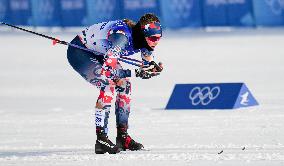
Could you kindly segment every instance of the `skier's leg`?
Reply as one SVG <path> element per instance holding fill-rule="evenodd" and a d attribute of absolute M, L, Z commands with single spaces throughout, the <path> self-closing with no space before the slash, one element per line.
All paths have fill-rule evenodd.
<path fill-rule="evenodd" d="M 115 85 L 112 80 L 108 80 L 102 79 L 100 74 L 101 72 L 102 64 L 99 59 L 95 59 L 93 54 L 82 50 L 71 47 L 69 47 L 67 53 L 67 57 L 69 62 L 75 71 L 76 71 L 87 81 L 94 85 L 100 89 L 100 94 L 97 101 L 95 111 L 93 115 L 96 126 L 96 130 L 97 138 L 95 148 L 95 152 L 98 154 L 109 152 L 107 153 L 119 153 L 117 146 L 110 141 L 107 136 L 107 127 L 112 98 L 114 97 L 114 91 Z M 76 36 L 71 43 L 81 46 L 80 40 Z"/>
<path fill-rule="evenodd" d="M 123 78 L 125 79 L 120 79 L 117 83 L 116 88 L 117 94 L 115 106 L 116 106 L 116 112 L 115 110 L 116 116 L 117 132 L 116 143 L 120 151 L 121 150 L 127 150 L 125 149 L 134 150 L 141 150 L 143 147 L 143 145 L 133 140 L 129 135 L 127 131 L 128 127 L 128 120 L 130 111 L 131 93 L 131 82 L 127 79 Z"/>
<path fill-rule="evenodd" d="M 113 98 L 113 92 L 114 86 L 113 81 L 109 80 L 105 80 L 101 78 L 101 71 L 102 66 L 98 59 L 95 59 L 95 55 L 92 53 L 69 46 L 67 52 L 67 57 L 69 62 L 75 71 L 76 71 L 87 81 L 94 85 L 99 89 L 100 89 L 100 95 L 97 101 L 96 108 L 94 115 L 98 115 L 94 117 L 96 118 L 96 126 L 101 126 L 103 130 L 104 133 L 107 133 L 107 120 L 109 115 L 110 103 L 111 101 L 106 100 L 106 98 L 111 99 Z M 80 45 L 78 46 L 85 47 L 81 42 L 78 36 L 71 41 L 72 44 Z"/>
<path fill-rule="evenodd" d="M 114 96 L 114 85 L 115 84 L 111 83 L 110 84 L 105 86 L 100 89 L 100 94 L 99 96 L 96 104 L 95 115 L 94 114 L 95 119 L 96 129 L 97 139 L 95 147 L 95 152 L 98 154 L 107 153 L 105 152 L 112 153 L 118 153 L 119 151 L 118 147 L 109 140 L 107 136 L 108 131 L 107 124 L 108 126 L 108 121 L 111 105 L 112 100 Z"/>
<path fill-rule="evenodd" d="M 94 55 L 93 53 L 69 46 L 67 52 L 67 57 L 68 61 L 75 71 L 79 73 L 85 80 L 96 86 L 100 86 L 100 82 L 107 84 L 102 80 L 100 80 L 100 76 L 102 65 L 102 57 L 98 55 Z M 81 42 L 78 36 L 71 41 L 72 45 L 73 44 L 83 47 L 85 47 Z"/>
<path fill-rule="evenodd" d="M 130 111 L 131 93 L 131 82 L 129 81 L 130 80 L 125 78 L 119 80 L 116 85 L 116 90 L 117 94 L 116 98 L 115 107 L 116 121 L 117 127 L 121 126 L 128 128 L 128 120 Z"/>
<path fill-rule="evenodd" d="M 108 130 L 107 128 L 109 115 L 111 106 L 112 99 L 114 98 L 114 87 L 115 87 L 114 83 L 110 82 L 108 85 L 102 84 L 105 85 L 101 87 L 99 97 L 98 97 L 95 109 L 95 121 L 97 132 L 97 133 L 101 133 L 107 134 Z"/>

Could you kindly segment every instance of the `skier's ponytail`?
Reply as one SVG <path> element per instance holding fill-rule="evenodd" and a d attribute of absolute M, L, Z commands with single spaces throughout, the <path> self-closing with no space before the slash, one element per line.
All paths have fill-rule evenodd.
<path fill-rule="evenodd" d="M 127 24 L 130 28 L 133 28 L 136 24 L 133 20 L 129 19 L 123 19 L 123 22 Z"/>

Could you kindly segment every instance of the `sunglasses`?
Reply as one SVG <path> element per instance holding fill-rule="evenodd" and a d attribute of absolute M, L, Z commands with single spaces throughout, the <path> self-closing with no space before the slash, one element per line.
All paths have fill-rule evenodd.
<path fill-rule="evenodd" d="M 155 42 L 160 40 L 161 37 L 151 36 L 147 38 L 152 42 Z"/>

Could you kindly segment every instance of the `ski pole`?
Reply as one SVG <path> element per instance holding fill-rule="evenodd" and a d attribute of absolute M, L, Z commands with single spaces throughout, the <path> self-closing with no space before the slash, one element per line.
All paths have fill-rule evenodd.
<path fill-rule="evenodd" d="M 141 67 L 141 63 L 139 64 L 132 61 L 129 61 L 123 58 L 118 58 L 119 61 L 133 65 L 139 67 Z"/>
<path fill-rule="evenodd" d="M 13 28 L 23 31 L 37 35 L 51 40 L 56 41 L 56 42 L 61 44 L 68 45 L 68 43 L 64 41 L 62 41 L 58 39 L 42 34 L 32 31 L 26 29 L 10 24 L 3 22 L 1 22 L 1 24 L 6 25 Z"/>
<path fill-rule="evenodd" d="M 135 59 L 123 56 L 119 57 L 122 58 L 126 60 L 129 60 L 140 63 L 144 63 L 142 61 Z"/>
<path fill-rule="evenodd" d="M 13 28 L 30 33 L 36 35 L 52 40 L 56 43 L 57 43 L 70 46 L 83 50 L 94 53 L 95 54 L 100 55 L 102 54 L 98 52 L 90 49 L 86 48 L 70 43 L 69 43 L 65 41 L 60 40 L 53 37 L 52 37 L 39 33 L 29 30 L 23 28 L 10 24 L 4 22 L 0 22 L 0 24 L 6 25 Z M 131 64 L 132 65 L 141 67 L 140 66 L 140 65 L 136 63 L 135 62 L 137 62 L 141 63 L 143 62 L 135 59 L 123 57 L 122 57 L 120 58 L 119 59 L 119 60 L 125 63 Z M 135 61 L 133 62 L 130 61 Z M 124 59 L 126 60 L 123 60 Z"/>

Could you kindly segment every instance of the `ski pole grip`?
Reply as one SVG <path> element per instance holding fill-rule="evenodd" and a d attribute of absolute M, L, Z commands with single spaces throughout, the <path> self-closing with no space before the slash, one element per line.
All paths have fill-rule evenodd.
<path fill-rule="evenodd" d="M 157 71 L 157 72 L 161 72 L 163 69 L 162 67 L 155 62 L 153 61 L 151 61 L 152 65 L 154 65 L 154 66 Z M 160 61 L 159 64 L 162 64 Z"/>

